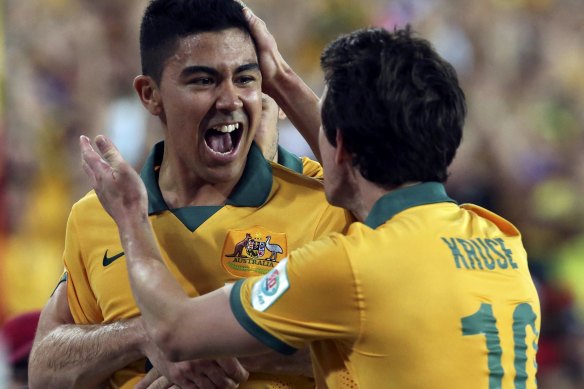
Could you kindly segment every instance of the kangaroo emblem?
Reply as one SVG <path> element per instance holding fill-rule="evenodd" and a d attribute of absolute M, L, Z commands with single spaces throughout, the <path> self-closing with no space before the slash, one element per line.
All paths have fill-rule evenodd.
<path fill-rule="evenodd" d="M 247 232 L 246 235 L 244 239 L 236 244 L 235 243 L 234 252 L 231 254 L 227 254 L 226 257 L 246 257 L 243 253 L 243 249 L 247 246 L 248 242 L 252 239 L 251 235 Z"/>
<path fill-rule="evenodd" d="M 283 250 L 281 246 L 277 244 L 270 243 L 271 236 L 268 235 L 266 238 L 266 249 L 271 253 L 269 258 L 267 259 L 271 261 L 276 261 L 277 257 L 277 254 L 282 254 Z"/>

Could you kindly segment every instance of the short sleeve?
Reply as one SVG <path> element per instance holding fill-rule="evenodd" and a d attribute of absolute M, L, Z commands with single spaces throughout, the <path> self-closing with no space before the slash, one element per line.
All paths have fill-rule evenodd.
<path fill-rule="evenodd" d="M 97 302 L 90 285 L 86 267 L 83 258 L 80 242 L 81 238 L 79 229 L 77 225 L 75 210 L 74 208 L 68 218 L 63 258 L 67 275 L 67 296 L 70 310 L 76 323 L 80 324 L 99 323 L 103 321 L 103 317 L 98 306 Z"/>
<path fill-rule="evenodd" d="M 312 341 L 324 339 L 335 339 L 353 342 L 359 335 L 362 300 L 359 294 L 351 266 L 339 234 L 334 234 L 326 238 L 311 243 L 294 251 L 274 269 L 263 277 L 257 277 L 239 281 L 234 287 L 231 294 L 231 307 L 240 324 L 249 332 L 268 347 L 283 353 L 289 353 L 304 346 Z"/>

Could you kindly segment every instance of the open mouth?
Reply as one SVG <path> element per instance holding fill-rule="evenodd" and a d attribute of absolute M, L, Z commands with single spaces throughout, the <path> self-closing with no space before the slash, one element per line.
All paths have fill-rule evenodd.
<path fill-rule="evenodd" d="M 205 142 L 209 149 L 218 154 L 228 154 L 236 150 L 242 137 L 243 129 L 243 125 L 240 123 L 233 123 L 231 124 L 224 124 L 209 128 L 204 135 Z"/>

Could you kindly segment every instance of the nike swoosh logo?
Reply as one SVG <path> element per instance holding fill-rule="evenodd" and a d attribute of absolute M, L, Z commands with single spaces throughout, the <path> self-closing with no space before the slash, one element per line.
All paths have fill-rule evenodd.
<path fill-rule="evenodd" d="M 103 266 L 105 267 L 109 265 L 119 258 L 125 255 L 123 251 L 111 257 L 109 257 L 107 256 L 108 250 L 106 250 L 106 251 L 103 258 Z"/>

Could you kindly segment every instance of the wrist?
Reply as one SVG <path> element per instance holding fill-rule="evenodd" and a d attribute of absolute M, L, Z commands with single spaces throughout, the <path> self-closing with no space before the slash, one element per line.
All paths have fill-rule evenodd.
<path fill-rule="evenodd" d="M 148 355 L 149 348 L 151 345 L 150 339 L 144 326 L 144 322 L 141 316 L 131 319 L 135 321 L 134 325 L 135 337 L 135 346 L 136 350 L 140 352 L 141 356 L 147 357 Z"/>
<path fill-rule="evenodd" d="M 288 92 L 296 87 L 297 87 L 299 78 L 297 74 L 284 61 L 278 65 L 278 68 L 271 78 L 270 78 L 263 83 L 262 87 L 265 93 L 272 97 L 280 107 L 287 101 Z"/>

